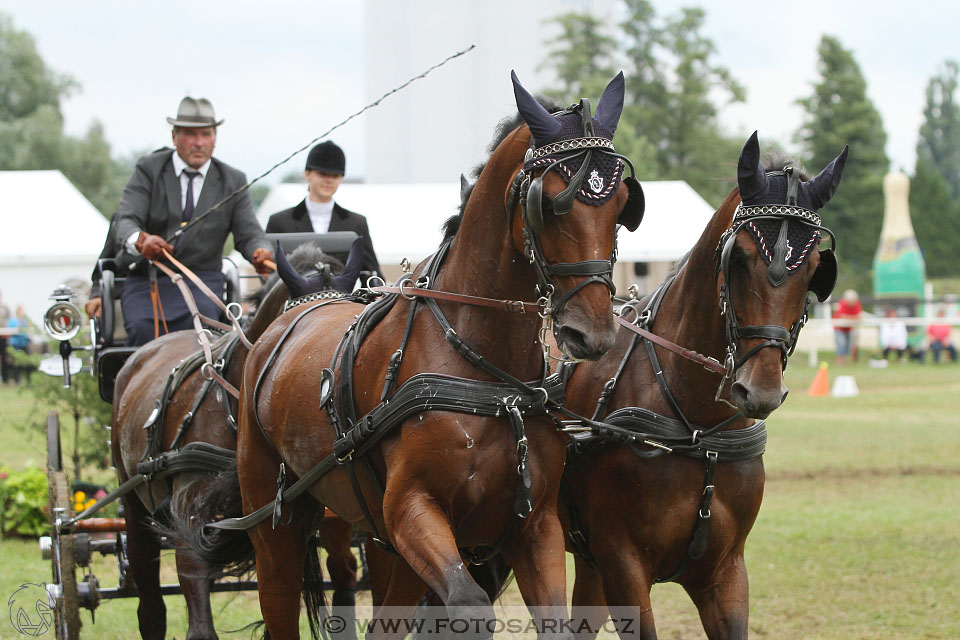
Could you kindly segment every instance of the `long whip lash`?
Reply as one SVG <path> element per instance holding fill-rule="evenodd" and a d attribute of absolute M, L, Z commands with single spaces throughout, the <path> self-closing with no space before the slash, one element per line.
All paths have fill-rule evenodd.
<path fill-rule="evenodd" d="M 233 198 L 247 190 L 254 184 L 318 141 L 328 136 L 334 131 L 370 109 L 379 105 L 383 100 L 405 88 L 417 80 L 424 78 L 433 71 L 443 66 L 449 62 L 473 50 L 477 45 L 471 44 L 468 48 L 458 51 L 394 88 L 388 91 L 375 100 L 316 137 L 275 164 L 266 171 L 207 210 L 176 231 L 173 235 L 165 240 L 170 244 L 186 231 L 228 202 Z"/>

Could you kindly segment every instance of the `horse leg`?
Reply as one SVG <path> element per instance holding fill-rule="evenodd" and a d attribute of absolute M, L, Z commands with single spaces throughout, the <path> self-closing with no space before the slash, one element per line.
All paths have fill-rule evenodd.
<path fill-rule="evenodd" d="M 283 507 L 281 516 L 284 523 L 274 528 L 270 518 L 249 529 L 248 533 L 255 551 L 259 602 L 269 638 L 280 639 L 299 638 L 300 600 L 304 577 L 303 569 L 308 549 L 308 538 L 304 523 L 306 517 L 313 519 L 314 513 L 307 507 L 309 499 L 302 497 Z M 264 478 L 275 479 L 281 462 L 267 443 L 260 440 L 247 447 L 238 447 L 238 470 L 244 513 L 251 513 L 265 504 L 273 502 L 276 496 L 276 483 L 264 482 Z"/>
<path fill-rule="evenodd" d="M 576 633 L 577 640 L 591 640 L 596 637 L 608 617 L 608 612 L 599 570 L 591 566 L 578 554 L 574 553 L 576 575 L 573 589 L 572 608 L 573 627 Z"/>
<path fill-rule="evenodd" d="M 123 497 L 127 527 L 127 550 L 131 572 L 138 590 L 139 602 L 137 611 L 140 634 L 143 640 L 164 640 L 166 633 L 166 611 L 160 588 L 160 542 L 147 523 L 150 515 L 134 492 Z"/>
<path fill-rule="evenodd" d="M 326 565 L 334 590 L 332 598 L 333 615 L 344 622 L 343 632 L 332 634 L 340 638 L 356 638 L 355 611 L 355 595 L 357 583 L 357 562 L 352 550 L 353 525 L 339 518 L 326 518 L 320 529 L 320 537 L 322 545 L 328 553 Z"/>
<path fill-rule="evenodd" d="M 749 592 L 747 573 L 742 553 L 731 553 L 723 563 L 716 567 L 712 574 L 694 584 L 683 586 L 697 607 L 708 639 L 721 639 L 746 638 L 748 633 Z"/>
<path fill-rule="evenodd" d="M 649 577 L 650 573 L 626 537 L 615 537 L 594 546 L 610 552 L 597 558 L 601 569 L 603 592 L 612 621 L 621 639 L 632 638 L 647 640 L 655 640 L 657 635 L 650 597 L 652 582 Z"/>
<path fill-rule="evenodd" d="M 565 540 L 561 526 L 554 512 L 544 507 L 533 511 L 522 528 L 515 533 L 503 550 L 503 555 L 514 571 L 519 589 L 541 633 L 549 632 L 553 635 L 560 633 L 558 637 L 571 635 L 563 632 L 569 622 L 566 600 Z"/>
<path fill-rule="evenodd" d="M 179 581 L 183 595 L 186 601 L 188 614 L 188 631 L 186 636 L 187 640 L 216 640 L 217 636 L 213 623 L 210 601 L 210 581 L 206 578 L 208 568 L 206 564 L 195 557 L 190 551 L 183 549 L 178 549 L 175 554 Z"/>
<path fill-rule="evenodd" d="M 409 631 L 414 631 L 411 637 L 416 638 L 420 636 L 416 629 L 415 624 L 427 624 L 423 621 L 410 622 L 419 602 L 427 591 L 427 586 L 402 557 L 385 553 L 378 548 L 380 559 L 377 565 L 377 571 L 371 571 L 378 579 L 383 588 L 383 606 L 375 606 L 374 613 L 365 632 L 365 638 L 372 640 L 400 639 L 408 635 Z"/>
<path fill-rule="evenodd" d="M 493 612 L 490 599 L 472 578 L 462 559 L 454 537 L 451 522 L 430 495 L 405 492 L 390 493 L 389 487 L 384 500 L 384 516 L 393 544 L 412 569 L 445 603 L 450 618 L 493 620 Z M 384 601 L 384 607 L 392 605 L 389 586 Z"/>

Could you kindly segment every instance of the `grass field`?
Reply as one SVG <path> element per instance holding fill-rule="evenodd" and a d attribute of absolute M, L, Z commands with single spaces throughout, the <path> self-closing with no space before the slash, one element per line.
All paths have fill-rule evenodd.
<path fill-rule="evenodd" d="M 960 633 L 960 419 L 960 366 L 902 365 L 879 370 L 860 365 L 831 368 L 829 375 L 854 374 L 861 393 L 857 398 L 811 398 L 804 393 L 816 372 L 794 357 L 786 374 L 792 396 L 768 421 L 767 478 L 763 507 L 747 544 L 751 604 L 750 631 L 754 637 L 780 638 L 879 639 L 960 638 Z M 24 582 L 40 582 L 50 576 L 49 564 L 41 560 L 34 541 L 0 541 L 0 597 L 11 594 Z M 678 586 L 655 586 L 653 599 L 661 638 L 703 638 L 695 609 Z M 10 388 L 0 389 L 0 462 L 20 466 L 13 457 L 31 456 L 43 461 L 42 440 L 16 434 L 7 421 L 30 410 Z M 107 640 L 135 637 L 135 601 L 108 601 L 99 608 L 95 627 L 84 611 L 84 636 Z M 218 629 L 236 629 L 259 617 L 254 594 L 213 596 Z M 187 623 L 182 598 L 168 598 L 168 637 L 184 637 Z M 116 569 L 111 558 L 102 558 L 94 570 L 106 587 L 116 583 Z M 165 582 L 173 582 L 172 557 L 164 560 Z M 15 637 L 6 622 L 0 619 L 0 638 Z M 520 603 L 514 586 L 504 598 L 507 605 Z"/>

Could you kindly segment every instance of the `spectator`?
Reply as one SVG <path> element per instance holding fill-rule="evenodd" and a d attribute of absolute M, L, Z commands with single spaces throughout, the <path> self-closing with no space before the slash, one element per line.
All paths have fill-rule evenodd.
<path fill-rule="evenodd" d="M 9 376 L 9 362 L 7 354 L 7 337 L 4 335 L 0 335 L 0 382 L 7 383 Z M 0 326 L 6 327 L 10 316 L 9 309 L 2 303 L 2 296 L 0 296 Z"/>
<path fill-rule="evenodd" d="M 18 305 L 16 312 L 16 316 L 10 319 L 7 323 L 8 328 L 16 328 L 18 332 L 10 336 L 9 341 L 10 346 L 16 351 L 27 353 L 30 344 L 30 340 L 28 335 L 29 323 L 26 317 L 23 305 Z M 29 364 L 17 364 L 15 361 L 10 364 L 10 371 L 15 382 L 19 384 L 21 373 L 25 374 L 28 384 L 34 367 Z"/>
<path fill-rule="evenodd" d="M 835 326 L 836 364 L 845 364 L 854 353 L 853 359 L 856 360 L 854 341 L 855 334 L 854 327 L 847 325 Z M 851 289 L 847 289 L 833 314 L 833 319 L 846 320 L 860 320 L 862 309 L 857 293 Z"/>
<path fill-rule="evenodd" d="M 891 308 L 886 311 L 886 319 L 879 327 L 879 339 L 883 354 L 883 358 L 889 360 L 889 355 L 891 351 L 895 351 L 897 355 L 897 361 L 901 363 L 903 355 L 907 353 L 907 328 L 905 322 L 897 317 L 896 309 Z"/>
<path fill-rule="evenodd" d="M 930 324 L 927 328 L 926 333 L 930 340 L 929 347 L 933 354 L 934 363 L 939 363 L 941 353 L 946 349 L 952 362 L 957 362 L 958 356 L 957 350 L 951 339 L 951 326 L 942 320 L 945 316 L 946 315 L 944 309 L 940 309 L 936 315 L 941 321 L 936 324 Z"/>

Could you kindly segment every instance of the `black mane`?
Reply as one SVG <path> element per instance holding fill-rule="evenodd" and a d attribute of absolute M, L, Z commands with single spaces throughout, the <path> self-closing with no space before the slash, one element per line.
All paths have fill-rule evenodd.
<path fill-rule="evenodd" d="M 479 164 L 471 170 L 470 175 L 474 184 L 487 164 L 489 157 L 511 132 L 524 123 L 522 116 L 518 113 L 503 119 L 497 124 L 493 140 L 487 147 L 488 160 Z M 456 235 L 461 224 L 463 213 L 473 189 L 473 183 L 462 195 L 461 202 L 458 212 L 445 221 L 442 226 L 443 239 L 446 240 Z M 537 97 L 538 102 L 550 113 L 554 113 L 563 109 L 559 105 L 548 99 L 541 97 Z"/>
<path fill-rule="evenodd" d="M 310 242 L 299 245 L 287 258 L 293 268 L 302 275 L 316 270 L 316 264 L 329 264 L 333 274 L 337 274 L 343 271 L 344 265 L 336 258 L 324 253 L 317 244 Z M 279 280 L 278 272 L 274 272 L 267 279 L 261 288 L 246 297 L 246 301 L 253 304 L 256 309 L 260 306 L 268 294 Z"/>

